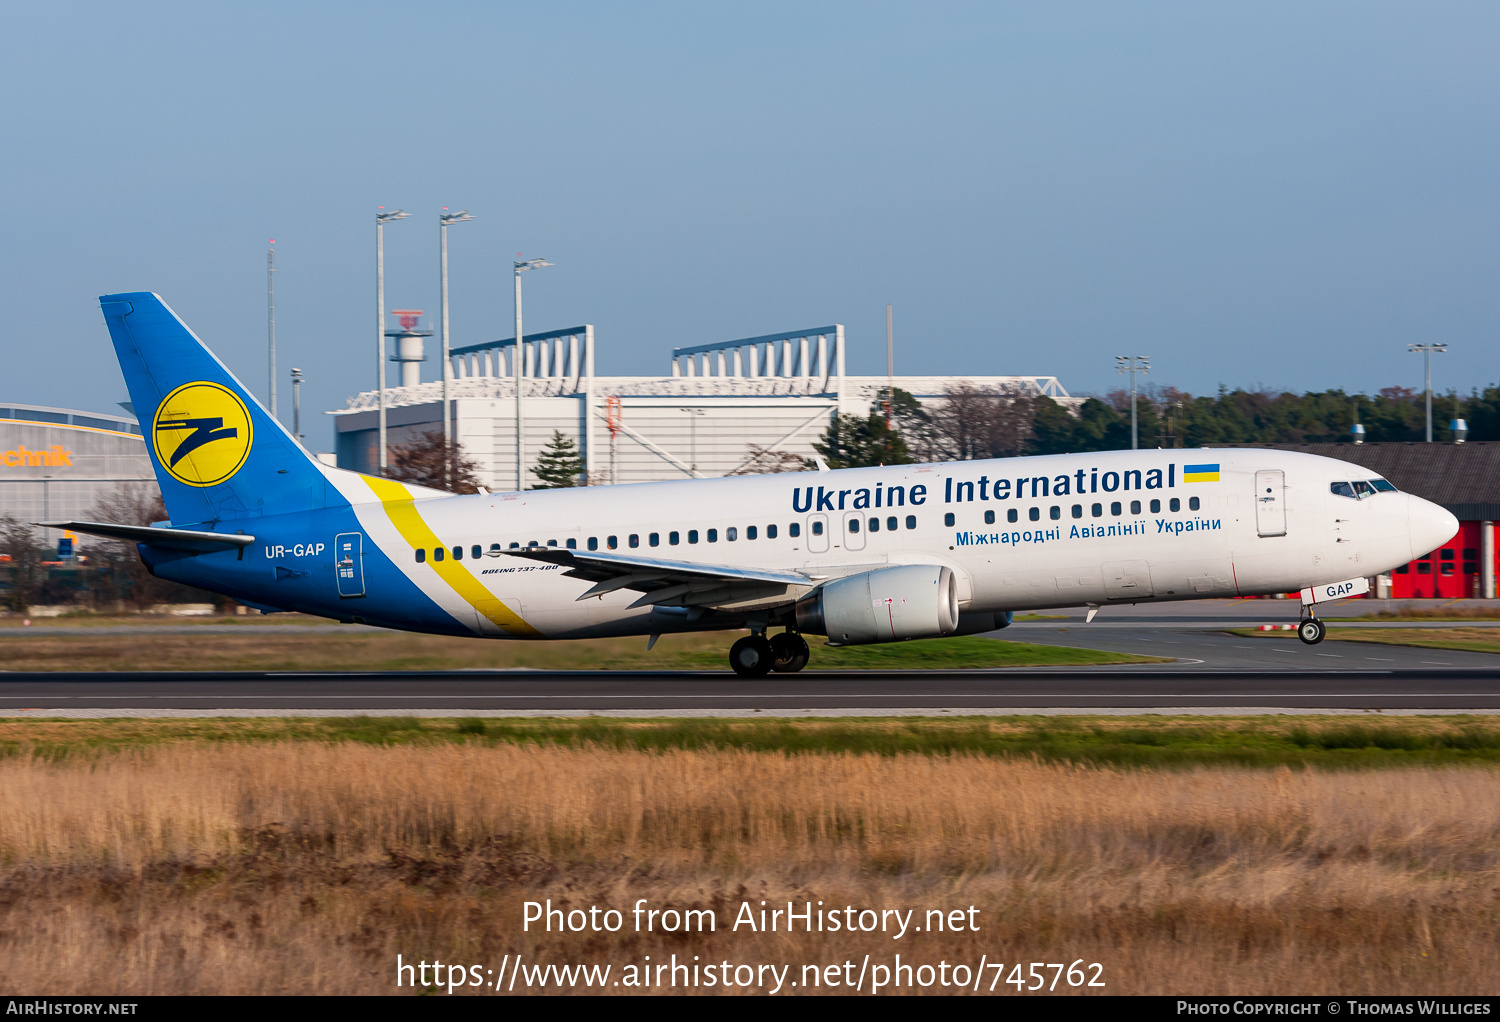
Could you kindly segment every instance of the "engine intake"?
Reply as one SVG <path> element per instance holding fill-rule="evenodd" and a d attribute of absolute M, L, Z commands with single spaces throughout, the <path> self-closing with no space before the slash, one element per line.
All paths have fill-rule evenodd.
<path fill-rule="evenodd" d="M 829 582 L 794 605 L 798 631 L 827 636 L 833 645 L 868 644 L 948 635 L 954 632 L 959 622 L 956 577 L 948 567 L 932 565 L 907 565 L 866 572 Z"/>

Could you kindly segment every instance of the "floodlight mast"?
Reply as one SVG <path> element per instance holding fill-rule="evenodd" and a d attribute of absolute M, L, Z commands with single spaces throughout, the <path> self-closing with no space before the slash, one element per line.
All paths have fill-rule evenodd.
<path fill-rule="evenodd" d="M 522 389 L 524 363 L 523 350 L 524 346 L 521 274 L 530 270 L 554 265 L 542 258 L 514 261 L 515 331 L 514 368 L 516 410 L 516 447 L 517 491 L 526 490 L 525 450 L 524 435 L 525 421 Z"/>
<path fill-rule="evenodd" d="M 449 449 L 452 442 L 452 420 L 450 402 L 450 382 L 452 378 L 452 369 L 450 353 L 447 240 L 447 229 L 450 224 L 470 221 L 476 219 L 465 210 L 450 214 L 447 207 L 439 214 L 440 234 L 440 332 L 441 336 L 443 431 L 444 445 L 443 478 L 446 489 L 448 481 L 449 465 Z"/>
<path fill-rule="evenodd" d="M 386 224 L 411 216 L 400 209 L 389 211 L 380 206 L 376 215 L 377 239 L 377 335 L 378 405 L 378 470 L 381 477 L 386 475 L 388 466 L 387 445 L 387 422 L 384 313 L 383 229 Z"/>
<path fill-rule="evenodd" d="M 1431 373 L 1431 354 L 1436 353 L 1441 354 L 1446 352 L 1448 345 L 1444 343 L 1432 344 L 1408 344 L 1408 352 L 1424 354 L 1424 379 L 1426 428 L 1425 439 L 1428 444 L 1433 442 L 1432 396 Z"/>
<path fill-rule="evenodd" d="M 1128 373 L 1130 377 L 1132 450 L 1138 450 L 1137 382 L 1137 375 L 1149 373 L 1150 356 L 1116 356 L 1117 373 Z"/>

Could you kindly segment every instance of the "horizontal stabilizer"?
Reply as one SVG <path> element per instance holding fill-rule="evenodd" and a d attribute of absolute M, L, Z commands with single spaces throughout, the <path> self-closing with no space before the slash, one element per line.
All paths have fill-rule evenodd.
<path fill-rule="evenodd" d="M 240 533 L 230 534 L 156 527 L 90 522 L 54 521 L 32 523 L 43 527 L 66 530 L 108 538 L 197 553 L 205 553 L 239 548 L 255 542 L 255 536 Z"/>

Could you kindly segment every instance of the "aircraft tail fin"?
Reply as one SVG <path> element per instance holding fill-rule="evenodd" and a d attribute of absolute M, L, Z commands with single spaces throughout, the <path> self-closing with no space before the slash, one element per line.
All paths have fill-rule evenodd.
<path fill-rule="evenodd" d="M 348 504 L 317 462 L 267 411 L 155 293 L 143 292 L 101 296 L 100 303 L 173 525 L 206 524 Z"/>

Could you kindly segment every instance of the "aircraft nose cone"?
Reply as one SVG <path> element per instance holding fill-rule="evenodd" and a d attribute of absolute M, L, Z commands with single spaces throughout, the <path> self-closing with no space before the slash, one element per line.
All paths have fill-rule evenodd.
<path fill-rule="evenodd" d="M 1408 495 L 1408 519 L 1413 559 L 1418 558 L 1441 546 L 1458 532 L 1459 522 L 1453 514 L 1436 504 L 1415 496 Z"/>

